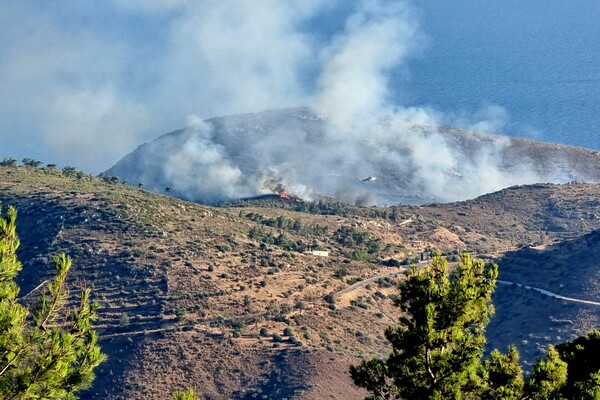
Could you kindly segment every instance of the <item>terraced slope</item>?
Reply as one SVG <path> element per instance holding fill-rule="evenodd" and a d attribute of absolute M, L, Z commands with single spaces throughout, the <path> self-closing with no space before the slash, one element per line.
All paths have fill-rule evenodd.
<path fill-rule="evenodd" d="M 272 200 L 246 201 L 224 207 L 206 207 L 81 174 L 67 176 L 55 169 L 18 167 L 0 169 L 0 202 L 15 205 L 19 211 L 20 256 L 25 265 L 21 278 L 24 295 L 50 275 L 48 256 L 63 251 L 75 258 L 71 284 L 84 279 L 102 305 L 97 326 L 108 361 L 98 370 L 98 379 L 86 398 L 118 399 L 123 398 L 164 399 L 183 387 L 194 385 L 210 399 L 295 398 L 360 399 L 365 395 L 353 387 L 347 374 L 348 365 L 367 355 L 385 354 L 389 349 L 382 333 L 399 315 L 390 298 L 396 292 L 395 285 L 403 265 L 437 248 L 452 258 L 457 248 L 499 260 L 512 279 L 526 279 L 518 272 L 536 262 L 550 266 L 544 253 L 526 250 L 505 254 L 528 245 L 548 245 L 576 268 L 580 257 L 589 267 L 576 276 L 584 282 L 594 268 L 581 253 L 595 235 L 581 237 L 600 228 L 600 187 L 591 184 L 541 185 L 511 188 L 467 202 L 417 207 L 369 208 L 334 202 L 291 204 Z M 593 322 L 588 306 L 558 303 L 550 310 L 547 297 L 505 286 L 496 292 L 497 316 L 488 333 L 493 346 L 516 341 L 530 361 L 541 346 L 566 340 Z M 540 270 L 537 274 L 527 274 L 527 283 L 554 291 L 555 271 Z M 364 279 L 379 277 L 338 297 L 332 296 Z M 594 279 L 585 284 L 590 298 L 597 296 Z M 326 257 L 309 253 L 313 250 L 328 252 Z M 529 321 L 533 325 L 523 326 L 513 321 Z M 549 309 L 547 317 L 539 310 Z"/>

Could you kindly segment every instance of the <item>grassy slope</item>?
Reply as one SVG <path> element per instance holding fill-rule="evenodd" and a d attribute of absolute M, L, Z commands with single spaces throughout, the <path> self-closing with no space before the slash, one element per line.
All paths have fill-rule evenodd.
<path fill-rule="evenodd" d="M 401 258 L 433 247 L 449 251 L 457 247 L 496 257 L 527 244 L 550 244 L 564 238 L 575 238 L 600 227 L 600 191 L 596 185 L 545 185 L 510 189 L 467 202 L 435 206 L 380 209 L 345 207 L 345 216 L 299 213 L 280 203 L 215 208 L 190 203 L 90 177 L 70 178 L 57 171 L 21 167 L 0 169 L 0 201 L 19 207 L 19 230 L 22 241 L 21 257 L 25 265 L 22 277 L 23 292 L 27 292 L 49 275 L 47 256 L 63 250 L 73 256 L 75 267 L 72 282 L 85 279 L 102 305 L 98 326 L 109 361 L 100 368 L 98 380 L 89 395 L 98 398 L 168 398 L 173 391 L 193 384 L 210 398 L 252 398 L 254 394 L 267 393 L 273 398 L 362 398 L 363 393 L 353 388 L 346 373 L 348 364 L 367 354 L 382 354 L 389 350 L 381 333 L 398 315 L 390 300 L 375 293 L 394 294 L 395 288 L 377 282 L 337 298 L 337 309 L 332 311 L 322 297 L 347 287 L 353 280 L 400 270 L 375 263 L 353 261 L 346 256 L 350 250 L 333 240 L 333 232 L 342 225 L 369 232 L 383 242 L 383 258 Z M 524 320 L 548 305 L 548 299 L 499 288 L 497 297 L 498 315 L 489 332 L 493 344 L 502 345 L 514 337 L 532 358 L 539 347 L 578 332 L 591 322 L 584 306 L 557 303 L 551 314 L 528 329 L 506 323 L 514 319 L 517 304 Z M 326 236 L 286 230 L 288 238 L 317 244 L 331 255 L 323 258 L 263 245 L 248 233 L 262 225 L 248 217 L 252 213 L 269 219 L 283 216 L 289 220 L 299 219 L 302 226 L 317 225 L 328 227 Z M 282 344 L 274 344 L 271 336 L 260 338 L 260 328 L 282 335 L 288 325 L 301 345 L 292 344 L 284 335 Z M 565 314 L 573 321 L 560 334 L 540 335 Z M 343 267 L 349 274 L 340 280 L 333 275 Z M 278 230 L 264 225 L 264 230 L 278 236 Z"/>

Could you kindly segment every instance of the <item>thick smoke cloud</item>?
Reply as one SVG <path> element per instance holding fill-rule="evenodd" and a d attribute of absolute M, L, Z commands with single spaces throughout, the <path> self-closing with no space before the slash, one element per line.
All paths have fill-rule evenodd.
<path fill-rule="evenodd" d="M 188 136 L 184 143 L 178 143 L 178 148 L 174 149 L 168 153 L 164 167 L 166 180 L 176 183 L 178 189 L 184 193 L 193 193 L 193 197 L 207 199 L 230 198 L 244 194 L 246 189 L 242 183 L 242 172 L 227 158 L 227 150 L 223 145 L 217 144 L 212 136 L 214 132 L 211 125 L 195 117 L 189 117 Z M 202 176 L 198 176 L 198 171 L 202 171 Z"/>
<path fill-rule="evenodd" d="M 157 191 L 166 181 L 185 197 L 209 201 L 272 192 L 283 187 L 302 196 L 332 195 L 364 203 L 386 203 L 387 197 L 373 184 L 367 191 L 357 178 L 375 174 L 388 183 L 384 190 L 418 194 L 424 198 L 450 200 L 469 197 L 512 184 L 539 180 L 539 175 L 524 167 L 504 174 L 507 142 L 497 138 L 467 150 L 430 127 L 444 124 L 500 133 L 509 116 L 498 105 L 487 105 L 475 113 L 445 114 L 427 107 L 405 107 L 393 102 L 410 67 L 410 59 L 424 50 L 428 39 L 419 29 L 417 14 L 407 1 L 363 0 L 355 2 L 306 0 L 229 0 L 109 1 L 102 6 L 60 0 L 54 7 L 37 9 L 28 3 L 8 0 L 0 4 L 0 34 L 13 39 L 0 42 L 0 126 L 7 156 L 32 156 L 97 172 L 115 163 L 129 148 L 181 125 L 188 115 L 201 115 L 188 121 L 185 136 L 166 155 L 163 147 L 145 161 L 136 178 L 148 185 L 156 181 Z M 309 104 L 317 114 L 303 113 L 299 120 L 238 129 L 239 136 L 225 139 L 222 128 L 199 122 L 206 117 Z M 25 132 L 28 145 L 7 139 L 14 131 Z M 256 127 L 261 135 L 243 135 Z M 146 172 L 158 166 L 160 172 Z"/>
<path fill-rule="evenodd" d="M 448 123 L 486 131 L 500 130 L 507 117 L 506 112 L 496 104 L 484 107 L 472 117 L 464 115 L 445 115 L 428 108 L 406 108 L 390 102 L 391 92 L 395 89 L 389 80 L 391 71 L 401 69 L 426 41 L 419 32 L 413 10 L 405 3 L 391 3 L 380 1 L 363 1 L 347 18 L 343 27 L 319 53 L 318 91 L 312 95 L 316 115 L 306 109 L 230 121 L 233 126 L 215 128 L 209 124 L 192 124 L 163 167 L 165 180 L 156 185 L 157 189 L 166 182 L 176 185 L 180 195 L 190 199 L 211 202 L 285 190 L 308 199 L 324 195 L 364 204 L 460 200 L 515 184 L 535 182 L 541 178 L 524 164 L 506 170 L 506 150 L 511 142 L 505 138 L 491 138 L 471 143 L 469 148 L 437 131 L 436 125 Z M 277 24 L 266 23 L 267 36 L 275 34 L 286 38 L 286 44 L 276 41 L 274 47 L 256 57 L 250 53 L 264 46 L 264 35 L 252 36 L 246 24 L 253 25 L 256 9 L 244 14 L 247 19 L 238 26 L 226 25 L 223 8 L 214 6 L 200 32 L 196 26 L 184 26 L 185 35 L 198 39 L 194 53 L 208 54 L 217 59 L 216 65 L 225 65 L 225 75 L 235 75 L 231 69 L 241 61 L 237 52 L 217 51 L 232 48 L 248 34 L 251 50 L 241 58 L 250 61 L 230 83 L 222 88 L 224 97 L 244 86 L 243 93 L 228 103 L 247 103 L 249 96 L 259 104 L 268 104 L 270 95 L 284 105 L 292 92 L 295 99 L 308 97 L 299 88 L 292 86 L 299 62 L 279 64 L 276 59 L 281 47 L 288 47 L 291 58 L 300 60 L 313 53 L 305 36 L 290 33 L 280 23 L 285 20 L 292 26 L 316 10 L 303 14 L 290 5 L 278 7 L 271 3 Z M 385 184 L 368 186 L 358 178 L 382 173 Z M 273 70 L 248 82 L 253 69 L 263 70 L 266 62 Z M 282 82 L 281 90 L 264 91 L 274 80 Z M 222 31 L 224 38 L 212 37 L 209 32 Z"/>
<path fill-rule="evenodd" d="M 389 4 L 378 1 L 366 1 L 347 19 L 344 31 L 334 37 L 331 44 L 322 51 L 323 66 L 319 79 L 320 91 L 315 107 L 329 115 L 333 123 L 345 124 L 351 119 L 369 122 L 375 116 L 393 111 L 388 101 L 392 88 L 389 81 L 390 72 L 406 62 L 411 53 L 416 49 L 421 39 L 417 33 L 416 20 L 408 6 L 401 2 Z M 347 134 L 352 134 L 351 129 L 345 129 Z"/>

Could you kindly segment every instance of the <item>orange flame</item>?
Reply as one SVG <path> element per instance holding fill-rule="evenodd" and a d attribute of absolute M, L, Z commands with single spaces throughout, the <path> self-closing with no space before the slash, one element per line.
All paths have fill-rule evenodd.
<path fill-rule="evenodd" d="M 284 192 L 279 192 L 278 194 L 281 200 L 284 201 L 290 202 L 303 203 L 303 201 L 301 198 L 290 195 Z"/>

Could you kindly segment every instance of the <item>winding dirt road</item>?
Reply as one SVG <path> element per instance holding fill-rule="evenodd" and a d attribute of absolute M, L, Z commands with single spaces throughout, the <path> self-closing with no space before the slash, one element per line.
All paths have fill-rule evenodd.
<path fill-rule="evenodd" d="M 515 285 L 518 287 L 530 290 L 534 290 L 547 296 L 562 300 L 598 306 L 600 306 L 600 302 L 593 301 L 574 298 L 564 296 L 539 288 L 512 282 L 511 281 L 497 280 L 497 284 L 510 285 Z"/>
<path fill-rule="evenodd" d="M 365 279 L 354 284 L 333 294 L 334 299 L 335 298 L 351 292 L 361 287 L 363 287 L 379 279 L 383 279 L 389 277 L 394 277 L 398 275 L 403 274 L 406 269 L 404 267 L 402 270 L 394 272 L 376 276 L 371 278 Z"/>
<path fill-rule="evenodd" d="M 566 301 L 592 305 L 596 306 L 600 306 L 600 302 L 569 297 L 560 295 L 556 293 L 543 289 L 509 281 L 497 280 L 497 284 L 510 285 L 516 285 L 517 287 L 529 290 L 533 290 L 550 297 Z M 379 279 L 390 277 L 394 277 L 404 273 L 407 269 L 405 268 L 400 269 L 402 270 L 376 276 L 360 281 L 337 292 L 333 293 L 334 298 L 347 294 Z M 426 265 L 426 262 L 422 263 Z"/>

